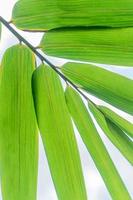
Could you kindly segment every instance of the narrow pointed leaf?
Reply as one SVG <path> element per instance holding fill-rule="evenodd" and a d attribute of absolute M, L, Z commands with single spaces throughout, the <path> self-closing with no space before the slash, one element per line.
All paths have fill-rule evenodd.
<path fill-rule="evenodd" d="M 76 199 L 81 200 L 87 200 L 86 194 L 80 161 L 79 155 L 76 142 L 72 125 L 66 104 L 63 89 L 60 81 L 58 76 L 52 69 L 47 66 L 42 65 L 34 72 L 33 79 L 33 87 L 34 99 L 38 123 L 40 130 L 43 142 L 47 157 L 51 173 L 55 186 L 57 194 L 59 200 L 72 200 Z"/>
<path fill-rule="evenodd" d="M 86 61 L 98 63 L 107 64 L 127 66 L 133 66 L 132 52 L 133 46 L 133 28 L 116 28 L 112 29 L 108 28 L 93 28 L 89 29 L 85 28 L 78 28 L 72 29 L 66 28 L 68 29 L 62 29 L 50 31 L 45 34 L 42 40 L 40 45 L 45 53 L 49 55 L 64 58 L 82 61 Z"/>
<path fill-rule="evenodd" d="M 72 88 L 68 87 L 66 91 L 66 101 L 71 114 L 73 119 L 86 146 L 94 161 L 96 166 L 100 173 L 108 189 L 113 200 L 120 200 L 122 199 L 129 200 L 131 199 L 119 175 L 107 151 L 94 125 L 89 113 L 88 112 L 80 97 Z"/>
<path fill-rule="evenodd" d="M 4 55 L 2 62 L 1 69 L 0 92 L 0 167 L 1 183 L 3 200 L 36 200 L 37 184 L 38 147 L 38 143 L 37 126 L 33 100 L 32 97 L 31 81 L 32 73 L 35 67 L 35 59 L 33 55 L 30 50 L 26 47 L 22 45 L 17 45 L 8 49 Z"/>
<path fill-rule="evenodd" d="M 120 75 L 96 66 L 87 64 L 70 63 L 66 63 L 62 68 L 62 72 L 80 87 L 97 97 L 113 105 L 114 106 L 131 114 L 133 114 L 133 80 L 131 80 L 125 77 Z"/>
<path fill-rule="evenodd" d="M 90 103 L 89 102 L 89 107 L 94 116 L 98 123 L 101 128 L 114 145 L 116 146 L 129 162 L 133 165 L 133 143 L 130 139 L 122 130 L 109 120 L 105 118 L 103 114 L 93 105 Z"/>
<path fill-rule="evenodd" d="M 133 26 L 133 4 L 132 0 L 128 0 L 124 1 L 118 0 L 117 1 L 111 0 L 106 1 L 106 0 L 101 1 L 97 0 L 93 1 L 94 0 L 68 0 L 70 1 L 64 0 L 51 0 L 53 1 L 45 0 L 29 0 L 27 5 L 27 0 L 22 0 L 17 2 L 13 10 L 12 18 L 15 25 L 24 30 L 45 30 L 62 27 L 85 26 L 96 26 L 119 27 L 126 27 Z"/>
<path fill-rule="evenodd" d="M 99 108 L 103 114 L 104 114 L 106 118 L 110 119 L 112 122 L 118 126 L 124 131 L 132 138 L 133 138 L 133 124 L 125 119 L 123 118 L 115 112 L 114 112 L 110 109 L 106 107 L 102 106 L 99 106 Z"/>

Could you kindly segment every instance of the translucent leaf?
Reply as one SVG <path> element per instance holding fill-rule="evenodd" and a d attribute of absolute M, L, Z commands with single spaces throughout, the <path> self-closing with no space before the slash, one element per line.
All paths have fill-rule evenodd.
<path fill-rule="evenodd" d="M 131 199 L 119 175 L 107 151 L 101 139 L 89 114 L 85 106 L 80 97 L 72 88 L 68 87 L 66 90 L 66 101 L 71 114 L 73 119 L 84 142 L 94 162 L 102 177 L 113 200 L 119 200 L 124 199 L 129 200 Z"/>
<path fill-rule="evenodd" d="M 101 128 L 114 145 L 116 146 L 129 162 L 133 165 L 133 143 L 130 139 L 122 130 L 109 120 L 106 118 L 104 116 L 93 104 L 89 103 L 89 107 L 94 116 L 98 123 Z"/>
<path fill-rule="evenodd" d="M 133 26 L 133 4 L 132 0 L 120 0 L 114 1 L 116 0 L 110 0 L 106 1 L 106 0 L 101 1 L 97 0 L 93 1 L 94 0 L 68 0 L 70 1 L 64 0 L 51 0 L 53 1 L 47 0 L 27 0 L 22 0 L 17 2 L 13 10 L 12 19 L 14 24 L 21 29 L 26 30 L 47 30 L 61 27 L 86 26 L 96 26 L 119 27 L 126 27 Z"/>
<path fill-rule="evenodd" d="M 35 60 L 34 56 L 28 48 L 22 45 L 17 45 L 8 49 L 5 53 L 2 62 L 1 66 L 0 95 L 0 163 L 1 183 L 3 200 L 36 200 L 37 186 L 38 155 L 38 142 L 37 125 L 32 96 L 31 81 L 32 74 L 35 67 Z"/>
<path fill-rule="evenodd" d="M 110 109 L 106 107 L 102 106 L 99 106 L 99 109 L 102 111 L 106 118 L 110 119 L 112 122 L 118 126 L 124 131 L 131 137 L 133 138 L 133 124 L 128 121 L 127 120 L 123 118 L 115 112 L 114 112 Z"/>
<path fill-rule="evenodd" d="M 86 61 L 105 64 L 109 64 L 123 66 L 133 66 L 132 52 L 133 46 L 133 28 L 112 28 L 114 29 L 106 28 L 83 28 L 79 27 L 81 28 L 76 28 L 57 29 L 46 33 L 43 38 L 40 45 L 45 53 L 49 55 L 64 58 L 82 61 Z"/>
<path fill-rule="evenodd" d="M 57 193 L 58 199 L 63 200 L 72 200 L 76 199 L 83 200 L 87 200 L 81 166 L 79 155 L 76 142 L 72 125 L 66 104 L 63 89 L 60 81 L 58 76 L 52 69 L 47 66 L 42 65 L 33 73 L 33 89 L 34 99 L 37 117 L 38 123 L 42 138 L 47 157 L 51 173 L 55 186 Z"/>
<path fill-rule="evenodd" d="M 81 88 L 92 94 L 97 97 L 109 103 L 118 108 L 131 114 L 133 114 L 133 80 L 131 80 L 125 77 L 107 70 L 93 65 L 85 64 L 71 63 L 67 63 L 61 68 L 62 72 Z"/>

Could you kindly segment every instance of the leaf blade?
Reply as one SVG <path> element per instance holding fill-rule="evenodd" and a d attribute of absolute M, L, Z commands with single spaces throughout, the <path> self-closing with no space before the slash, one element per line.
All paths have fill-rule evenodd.
<path fill-rule="evenodd" d="M 47 30 L 61 27 L 84 26 L 96 26 L 119 27 L 128 27 L 133 25 L 132 19 L 133 13 L 133 4 L 131 0 L 121 2 L 120 0 L 115 1 L 115 2 L 111 0 L 99 2 L 98 0 L 94 1 L 90 0 L 79 1 L 81 0 L 74 1 L 76 0 L 70 0 L 69 2 L 65 0 L 61 1 L 60 0 L 49 2 L 48 0 L 42 1 L 44 0 L 28 0 L 28 6 L 26 0 L 22 0 L 17 2 L 13 10 L 12 19 L 13 23 L 18 27 L 24 30 Z"/>
<path fill-rule="evenodd" d="M 53 179 L 57 194 L 58 198 L 63 200 L 68 199 L 72 200 L 75 198 L 81 200 L 81 199 L 85 200 L 87 199 L 86 194 L 82 173 L 79 155 L 78 153 L 77 146 L 72 126 L 66 105 L 63 90 L 58 76 L 52 69 L 47 66 L 42 65 L 34 72 L 33 77 L 33 85 L 34 99 L 37 116 L 39 126 L 43 142 L 47 157 L 51 173 Z"/>
<path fill-rule="evenodd" d="M 132 27 L 130 28 L 112 28 L 114 29 L 106 28 L 73 28 L 57 29 L 47 32 L 44 36 L 40 44 L 40 47 L 41 45 L 43 51 L 48 55 L 52 56 L 81 61 L 93 62 L 96 63 L 116 65 L 123 66 L 128 66 L 132 67 L 133 65 L 132 56 L 133 42 L 132 44 L 133 33 L 133 29 Z"/>
<path fill-rule="evenodd" d="M 130 136 L 128 137 L 132 137 L 133 139 L 133 124 L 128 121 L 127 120 L 123 118 L 115 112 L 114 112 L 110 109 L 103 106 L 99 106 L 99 108 L 103 114 L 115 124 L 118 126 Z"/>
<path fill-rule="evenodd" d="M 121 200 L 124 196 L 124 199 L 130 199 L 130 197 L 118 173 L 102 141 L 100 137 L 97 132 L 92 120 L 87 110 L 80 97 L 72 88 L 68 87 L 65 93 L 66 97 L 66 101 L 71 114 L 75 123 L 84 142 L 94 161 L 96 166 L 100 173 L 112 197 L 112 199 L 117 200 Z M 109 174 L 110 171 L 110 176 Z"/>
<path fill-rule="evenodd" d="M 89 107 L 94 116 L 98 123 L 101 128 L 110 140 L 119 150 L 128 161 L 133 165 L 133 143 L 129 138 L 122 130 L 109 120 L 105 118 L 103 114 L 93 105 L 90 103 L 89 102 Z"/>
<path fill-rule="evenodd" d="M 29 49 L 22 45 L 15 45 L 7 50 L 4 55 L 2 62 L 1 69 L 0 92 L 0 153 L 1 183 L 3 200 L 36 200 L 37 186 L 38 157 L 38 139 L 36 117 L 35 118 L 34 106 L 32 97 L 31 82 L 32 73 L 35 67 L 35 59 L 33 55 Z"/>
<path fill-rule="evenodd" d="M 61 69 L 63 73 L 81 88 L 95 96 L 105 101 L 122 110 L 131 114 L 133 114 L 133 101 L 132 103 L 133 95 L 133 81 L 125 77 L 102 68 L 94 66 L 94 65 L 75 63 L 66 63 Z"/>

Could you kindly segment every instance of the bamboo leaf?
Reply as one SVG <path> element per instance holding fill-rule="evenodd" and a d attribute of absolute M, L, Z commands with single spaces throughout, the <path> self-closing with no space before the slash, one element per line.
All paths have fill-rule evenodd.
<path fill-rule="evenodd" d="M 111 195 L 113 200 L 119 200 L 124 199 L 126 200 L 131 199 L 119 175 L 107 151 L 94 125 L 89 113 L 88 112 L 80 97 L 72 88 L 68 87 L 66 90 L 66 101 L 71 114 L 73 119 L 86 146 L 94 161 L 96 166 L 100 173 Z"/>
<path fill-rule="evenodd" d="M 104 114 L 106 118 L 110 119 L 110 121 L 111 121 L 115 124 L 121 129 L 126 132 L 129 136 L 129 137 L 133 138 L 133 124 L 128 121 L 127 120 L 123 118 L 115 112 L 108 108 L 104 106 L 99 106 L 99 108 L 103 114 Z"/>
<path fill-rule="evenodd" d="M 62 72 L 81 88 L 87 91 L 97 97 L 127 112 L 131 114 L 133 114 L 133 80 L 131 80 L 125 77 L 120 75 L 96 66 L 87 64 L 69 63 L 67 63 L 61 68 Z"/>
<path fill-rule="evenodd" d="M 45 34 L 42 40 L 40 45 L 45 53 L 49 55 L 64 58 L 82 61 L 86 61 L 105 64 L 119 65 L 128 66 L 133 66 L 132 52 L 133 48 L 133 28 L 116 28 L 112 29 L 108 28 L 87 28 L 83 28 L 79 27 L 81 28 L 70 29 L 70 28 L 50 31 Z"/>
<path fill-rule="evenodd" d="M 59 1 L 61 0 L 51 0 L 53 1 L 45 0 L 28 0 L 28 5 L 26 0 L 17 1 L 17 2 L 13 10 L 12 19 L 14 24 L 21 29 L 26 30 L 47 30 L 55 28 L 63 27 L 84 26 L 96 26 L 119 27 L 126 27 L 133 26 L 133 4 L 132 0 L 120 1 L 122 0 L 113 1 L 115 0 L 102 1 L 94 0 L 96 1 L 88 0 L 68 0 L 70 1 L 65 0 Z"/>
<path fill-rule="evenodd" d="M 75 200 L 73 199 L 82 200 L 87 200 L 86 194 L 80 161 L 79 155 L 72 125 L 70 118 L 65 101 L 63 89 L 60 81 L 56 73 L 52 69 L 47 66 L 42 65 L 33 73 L 33 87 L 34 99 L 38 123 L 40 130 L 43 142 L 52 176 L 55 186 L 59 200 Z"/>
<path fill-rule="evenodd" d="M 37 126 L 34 108 L 34 105 L 32 97 L 31 82 L 32 73 L 35 68 L 35 59 L 33 55 L 30 50 L 26 47 L 22 45 L 17 45 L 8 49 L 5 53 L 3 58 L 1 67 L 0 94 L 0 167 L 1 183 L 3 200 L 36 200 L 37 185 L 38 145 L 38 141 Z"/>
<path fill-rule="evenodd" d="M 133 143 L 127 135 L 118 127 L 108 119 L 104 117 L 104 116 L 95 106 L 90 103 L 89 102 L 89 107 L 94 116 L 101 128 L 114 145 L 116 146 L 129 162 L 133 165 Z"/>

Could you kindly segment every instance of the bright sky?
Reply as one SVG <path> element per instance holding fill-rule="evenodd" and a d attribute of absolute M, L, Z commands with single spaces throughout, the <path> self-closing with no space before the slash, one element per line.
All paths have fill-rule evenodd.
<path fill-rule="evenodd" d="M 76 130 L 76 135 L 78 142 L 81 157 L 84 174 L 88 195 L 88 199 L 93 200 L 111 200 L 111 199 L 101 178 L 96 168 L 81 139 Z M 48 167 L 47 161 L 44 152 L 41 140 L 40 138 L 40 146 L 39 167 L 38 190 L 38 200 L 57 200 L 56 194 L 54 188 Z M 99 132 L 105 143 L 113 160 L 114 160 L 116 166 L 119 170 L 119 172 L 121 175 L 130 193 L 133 195 L 132 183 L 133 177 L 133 171 L 131 167 L 128 163 L 121 155 L 118 151 L 109 141 L 103 134 L 100 128 L 98 127 Z M 18 42 L 16 38 L 4 27 L 3 26 L 2 36 L 2 40 L 0 44 L 0 58 L 1 58 L 5 49 L 10 46 L 17 43 Z M 0 0 L 0 15 L 4 17 L 6 20 L 10 20 L 11 12 L 13 6 L 16 1 L 17 0 Z M 26 33 L 20 32 L 24 37 L 34 45 L 36 46 L 39 42 L 41 38 L 42 34 L 34 33 Z M 118 69 L 114 70 L 121 74 L 123 73 L 127 76 L 133 79 L 133 70 L 123 69 L 118 68 Z M 124 114 L 129 119 L 133 119 L 133 118 L 130 117 Z M 111 71 L 115 69 L 110 67 Z M 0 196 L 0 200 L 2 199 L 1 194 Z M 52 61 L 54 61 L 53 58 Z M 60 61 L 57 62 L 60 63 Z"/>

